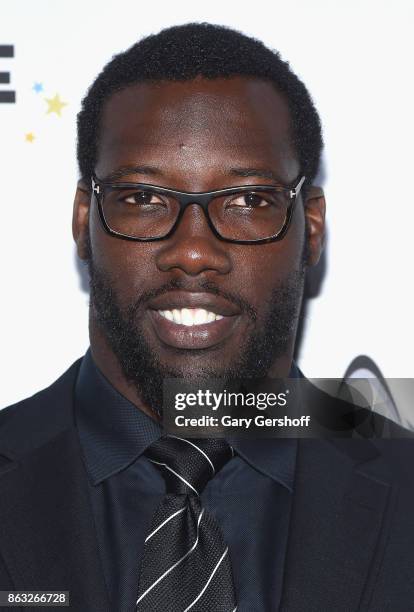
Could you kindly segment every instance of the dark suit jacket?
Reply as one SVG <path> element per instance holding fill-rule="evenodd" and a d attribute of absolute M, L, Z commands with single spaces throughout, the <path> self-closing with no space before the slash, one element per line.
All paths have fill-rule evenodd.
<path fill-rule="evenodd" d="M 408 612 L 414 609 L 414 439 L 367 440 L 366 439 L 299 440 L 297 471 L 281 608 L 282 612 Z M 87 479 L 73 418 L 73 392 L 80 359 L 51 387 L 0 412 L 0 590 L 70 590 L 71 612 L 118 612 L 109 607 L 87 487 Z"/>

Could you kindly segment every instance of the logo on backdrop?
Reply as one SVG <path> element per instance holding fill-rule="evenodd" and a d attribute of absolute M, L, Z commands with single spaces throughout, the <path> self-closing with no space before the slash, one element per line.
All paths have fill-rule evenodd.
<path fill-rule="evenodd" d="M 0 83 L 1 87 L 0 92 L 0 103 L 15 103 L 16 99 L 16 93 L 15 90 L 5 89 L 1 86 L 10 84 L 10 72 L 6 72 L 0 71 Z M 14 45 L 0 45 L 0 58 L 14 58 Z"/>
<path fill-rule="evenodd" d="M 46 95 L 44 83 L 40 81 L 34 81 L 31 87 L 32 92 L 34 96 L 43 99 L 43 104 L 38 106 L 42 115 L 53 115 L 58 118 L 62 118 L 62 110 L 69 104 L 62 99 L 59 93 L 51 91 L 50 95 Z M 7 104 L 12 104 L 16 103 L 16 91 L 2 86 L 11 84 L 11 72 L 0 71 L 0 103 Z M 24 139 L 26 143 L 33 144 L 37 138 L 42 138 L 41 127 L 41 120 L 36 124 L 39 129 L 33 129 L 24 133 Z M 0 58 L 10 58 L 11 61 L 15 56 L 15 49 L 14 45 L 10 45 L 0 44 Z"/>

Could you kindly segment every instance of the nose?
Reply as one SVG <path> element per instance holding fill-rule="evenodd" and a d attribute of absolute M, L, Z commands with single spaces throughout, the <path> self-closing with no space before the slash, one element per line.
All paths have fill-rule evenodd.
<path fill-rule="evenodd" d="M 190 204 L 185 210 L 183 216 L 171 237 L 164 242 L 156 257 L 157 267 L 162 271 L 168 271 L 175 268 L 179 269 L 192 277 L 206 271 L 213 271 L 224 275 L 232 269 L 231 259 L 227 243 L 218 239 L 213 233 L 208 223 L 205 213 L 198 204 Z"/>

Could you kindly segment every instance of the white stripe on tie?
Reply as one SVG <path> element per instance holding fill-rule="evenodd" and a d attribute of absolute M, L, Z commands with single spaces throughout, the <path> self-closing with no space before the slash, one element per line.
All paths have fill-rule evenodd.
<path fill-rule="evenodd" d="M 168 437 L 177 439 L 186 442 L 198 450 L 206 459 L 209 463 L 211 467 L 213 472 L 213 477 L 216 473 L 214 465 L 206 453 L 194 443 L 187 439 L 184 439 L 177 436 L 176 436 L 171 435 Z"/>
<path fill-rule="evenodd" d="M 205 585 L 196 598 L 184 611 L 184 612 L 188 612 L 202 596 L 205 591 L 210 583 L 215 574 L 227 553 L 228 552 L 228 548 L 226 548 L 226 549 L 215 567 Z"/>
<path fill-rule="evenodd" d="M 192 547 L 175 563 L 158 578 L 136 601 L 136 605 L 162 580 L 174 569 L 192 553 L 197 546 L 199 538 L 199 530 L 201 519 L 204 512 L 204 508 L 200 513 L 197 523 L 197 535 L 196 540 Z"/>
<path fill-rule="evenodd" d="M 171 467 L 164 463 L 159 462 L 152 459 L 149 459 L 151 462 L 164 467 L 170 471 L 171 472 L 188 486 L 199 496 L 199 494 L 197 490 L 184 478 L 179 474 L 172 469 Z"/>
<path fill-rule="evenodd" d="M 185 507 L 177 511 L 170 516 L 166 519 L 154 530 L 149 534 L 145 540 L 145 543 L 154 535 L 166 524 L 173 518 L 187 509 L 187 505 Z"/>

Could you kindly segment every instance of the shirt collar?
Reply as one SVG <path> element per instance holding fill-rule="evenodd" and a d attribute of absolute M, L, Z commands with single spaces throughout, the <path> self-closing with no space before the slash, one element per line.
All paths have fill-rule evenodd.
<path fill-rule="evenodd" d="M 255 439 L 246 438 L 242 439 L 227 439 L 238 455 L 242 457 L 250 466 L 284 486 L 291 492 L 293 492 L 294 486 L 297 446 L 297 439 L 289 438 L 271 438 Z"/>
<path fill-rule="evenodd" d="M 75 413 L 77 426 L 88 473 L 94 485 L 119 472 L 125 468 L 144 452 L 146 448 L 162 435 L 162 427 L 153 420 L 117 391 L 103 375 L 94 363 L 90 348 L 81 363 L 75 389 Z"/>
<path fill-rule="evenodd" d="M 241 457 L 254 468 L 284 486 L 291 492 L 293 492 L 295 475 L 297 448 L 297 439 L 291 438 L 266 438 L 260 439 L 241 438 L 237 439 L 228 439 L 229 442 Z M 289 378 L 303 378 L 304 376 L 296 364 L 292 362 Z"/>
<path fill-rule="evenodd" d="M 162 427 L 117 391 L 101 372 L 93 361 L 91 350 L 87 350 L 81 364 L 75 388 L 75 418 L 87 471 L 91 481 L 95 485 L 123 470 L 137 459 L 151 444 L 162 436 Z M 297 439 L 245 439 L 228 439 L 240 457 L 252 467 L 292 491 L 293 490 L 297 445 Z M 302 376 L 299 370 L 293 363 L 290 377 Z"/>

